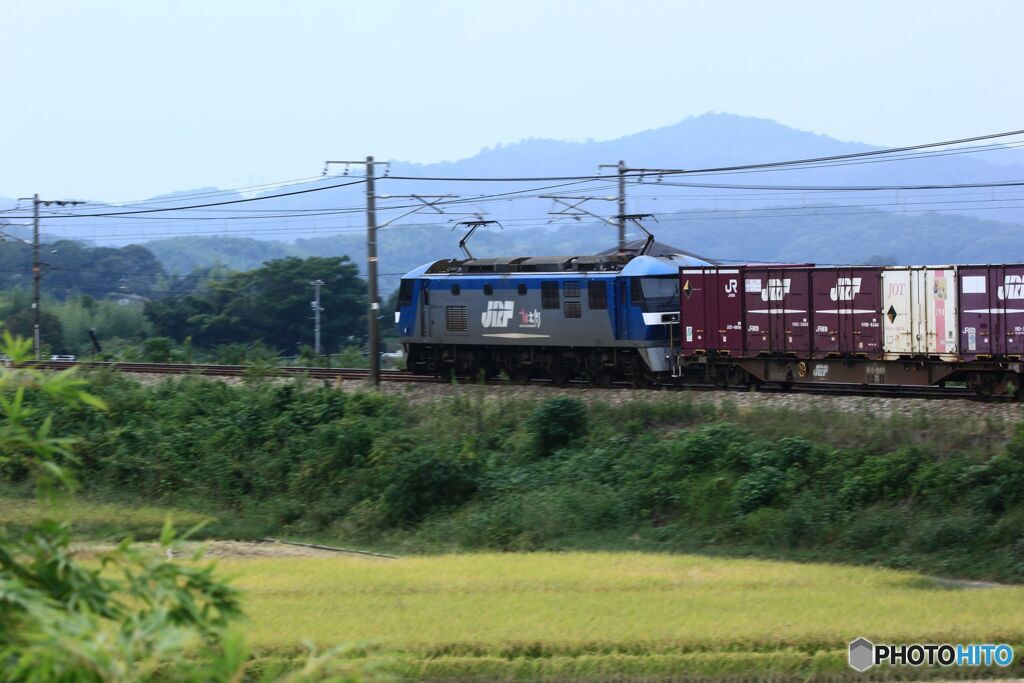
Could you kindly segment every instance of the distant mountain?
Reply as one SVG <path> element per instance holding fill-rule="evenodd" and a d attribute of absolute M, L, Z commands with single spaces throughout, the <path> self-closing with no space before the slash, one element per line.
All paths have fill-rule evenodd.
<path fill-rule="evenodd" d="M 983 244 L 993 229 L 1006 241 L 977 256 L 987 261 L 1024 250 L 1024 226 L 992 228 L 1024 221 L 1014 189 L 943 192 L 858 191 L 841 194 L 727 189 L 719 187 L 682 187 L 680 183 L 723 185 L 868 185 L 941 184 L 1024 179 L 1024 150 L 1008 146 L 1000 151 L 919 156 L 885 164 L 865 158 L 823 167 L 755 172 L 649 177 L 641 184 L 629 184 L 627 210 L 673 218 L 658 228 L 659 237 L 675 224 L 690 227 L 683 239 L 666 240 L 696 249 L 702 244 L 730 254 L 729 244 L 758 249 L 747 258 L 777 258 L 786 243 L 805 260 L 836 259 L 834 244 L 850 244 L 855 253 L 894 254 L 907 261 L 925 257 L 940 233 L 954 245 Z M 834 155 L 878 149 L 871 145 L 793 129 L 770 120 L 725 114 L 707 114 L 613 140 L 574 142 L 534 139 L 488 148 L 465 160 L 432 164 L 393 162 L 378 184 L 380 223 L 387 223 L 417 201 L 399 195 L 456 193 L 462 197 L 441 216 L 427 211 L 404 218 L 382 232 L 382 245 L 397 239 L 405 251 L 396 255 L 402 264 L 436 258 L 442 246 L 455 246 L 458 237 L 437 229 L 477 213 L 502 222 L 501 241 L 518 249 L 535 248 L 519 231 L 531 228 L 534 235 L 588 235 L 594 228 L 581 224 L 544 233 L 554 202 L 534 197 L 542 193 L 575 193 L 605 197 L 616 194 L 615 179 L 593 183 L 539 179 L 522 182 L 475 182 L 400 180 L 402 176 L 457 178 L 582 176 L 596 173 L 599 165 L 624 160 L 630 167 L 699 169 Z M 291 241 L 300 252 L 344 248 L 355 256 L 363 250 L 363 185 L 320 190 L 356 179 L 335 174 L 314 182 L 263 192 L 263 196 L 306 190 L 318 191 L 188 212 L 184 216 L 155 213 L 137 217 L 47 218 L 44 227 L 55 234 L 109 243 L 149 242 L 160 253 L 163 240 L 179 235 L 258 238 Z M 219 239 L 220 262 L 249 268 L 256 260 L 290 252 L 281 245 L 261 249 Z M 238 199 L 241 195 L 203 188 L 153 198 L 145 206 L 166 207 Z M 177 242 L 160 256 L 166 267 L 176 271 L 211 257 L 205 253 L 188 254 Z M 614 202 L 592 201 L 584 207 L 596 215 L 610 216 L 617 211 Z M 892 232 L 883 235 L 871 232 L 884 222 Z M 381 271 L 402 270 L 389 265 L 385 255 Z M 888 219 L 879 218 L 878 211 L 896 212 Z M 134 207 L 108 207 L 113 213 Z M 399 233 L 418 237 L 399 241 Z M 479 236 L 482 247 L 493 237 Z M 106 212 L 93 206 L 88 212 Z"/>
<path fill-rule="evenodd" d="M 289 256 L 306 256 L 305 252 L 294 245 L 282 242 L 229 236 L 218 237 L 180 237 L 146 242 L 144 246 L 155 255 L 169 274 L 186 274 L 196 269 L 218 265 L 241 271 L 255 269 L 261 266 L 264 262 Z"/>

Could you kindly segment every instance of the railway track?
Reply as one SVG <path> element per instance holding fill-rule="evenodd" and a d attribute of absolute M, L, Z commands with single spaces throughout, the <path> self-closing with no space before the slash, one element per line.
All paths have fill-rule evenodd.
<path fill-rule="evenodd" d="M 1005 397 L 982 397 L 971 391 L 959 388 L 829 385 L 799 385 L 787 388 L 766 383 L 757 390 L 764 393 L 786 393 L 815 395 L 976 400 L 1004 402 L 1013 400 Z M 254 370 L 248 366 L 213 364 L 194 364 L 70 361 L 40 361 L 29 364 L 34 367 L 45 369 L 60 370 L 72 367 L 117 369 L 124 372 L 150 374 L 176 375 L 189 374 L 214 377 L 241 377 Z M 263 369 L 264 376 L 275 377 L 305 376 L 313 379 L 334 380 L 368 380 L 370 370 L 354 368 L 328 368 L 279 366 Z M 414 374 L 408 371 L 382 370 L 379 375 L 382 382 L 428 383 L 448 383 L 449 379 Z M 741 392 L 747 390 L 709 385 L 684 386 L 653 385 L 646 390 L 682 389 L 694 391 L 722 391 Z M 559 386 L 569 388 L 596 388 L 592 384 L 581 381 L 558 385 L 546 380 L 530 381 L 529 386 Z M 603 388 L 624 390 L 635 389 L 630 383 L 614 383 Z M 488 380 L 489 385 L 510 385 L 506 380 Z M 462 383 L 473 383 L 472 378 L 458 378 Z"/>
<path fill-rule="evenodd" d="M 205 376 L 228 377 L 239 377 L 255 371 L 252 367 L 238 365 L 202 364 L 146 363 L 89 361 L 38 361 L 28 365 L 43 369 L 62 370 L 74 367 L 89 369 L 108 368 L 133 373 L 176 375 L 189 374 Z M 340 380 L 359 380 L 368 379 L 370 370 L 354 368 L 328 368 L 285 366 L 274 366 L 259 370 L 264 376 L 276 377 L 305 376 L 316 379 Z M 380 375 L 381 381 L 410 382 L 437 382 L 436 378 L 420 376 L 407 371 L 381 370 Z"/>

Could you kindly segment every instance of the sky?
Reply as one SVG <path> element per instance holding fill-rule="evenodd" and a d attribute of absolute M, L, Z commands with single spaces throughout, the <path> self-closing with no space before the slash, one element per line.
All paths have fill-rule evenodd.
<path fill-rule="evenodd" d="M 1024 128 L 1024 90 L 1017 84 L 1024 61 L 1020 40 L 1024 4 L 1015 0 L 861 0 L 854 2 L 734 0 L 392 0 L 385 2 L 342 0 L 96 0 L 4 0 L 0 5 L 0 68 L 5 96 L 0 103 L 0 195 L 121 201 L 200 187 L 234 188 L 320 175 L 324 160 L 375 157 L 427 163 L 469 157 L 484 147 L 534 137 L 574 140 L 615 138 L 711 111 L 770 118 L 793 127 L 887 147 Z"/>

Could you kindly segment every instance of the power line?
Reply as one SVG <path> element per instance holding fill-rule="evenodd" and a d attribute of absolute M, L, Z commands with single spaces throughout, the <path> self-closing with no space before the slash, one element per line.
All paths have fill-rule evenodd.
<path fill-rule="evenodd" d="M 900 191 L 946 189 L 966 189 L 1012 187 L 1024 186 L 1024 180 L 1000 181 L 971 183 L 925 184 L 858 186 L 851 185 L 821 186 L 773 185 L 719 184 L 713 183 L 684 183 L 668 181 L 648 184 L 654 186 L 661 186 L 718 189 L 763 190 L 786 191 L 824 191 L 835 192 L 858 191 Z M 633 185 L 649 185 L 642 183 L 632 182 Z"/>
<path fill-rule="evenodd" d="M 157 196 L 145 199 L 99 202 L 84 202 L 88 205 L 110 206 L 115 205 L 122 206 L 140 204 L 144 205 L 168 203 L 193 198 L 217 196 L 287 186 L 307 182 L 320 182 L 324 180 L 321 175 L 285 180 L 256 185 L 233 188 L 212 188 L 208 191 L 182 193 L 171 196 Z"/>
<path fill-rule="evenodd" d="M 82 214 L 49 212 L 47 217 L 62 218 L 121 217 L 125 216 L 140 219 L 147 219 L 136 214 L 160 213 L 196 209 L 214 206 L 242 203 L 315 192 L 364 183 L 367 179 L 359 179 L 354 182 L 273 195 L 184 207 L 171 207 L 135 211 Z M 521 198 L 536 198 L 533 193 L 580 184 L 587 181 L 571 182 L 499 193 L 486 194 L 440 202 L 437 206 L 444 206 L 495 201 L 502 199 L 515 199 L 517 195 L 528 195 Z M 227 217 L 171 217 L 151 219 L 152 220 L 227 220 Z M 415 207 L 416 204 L 385 207 L 381 210 L 398 210 Z M 340 213 L 359 213 L 359 209 L 354 207 L 336 210 Z M 301 217 L 309 214 L 296 214 L 295 217 Z M 23 218 L 26 216 L 10 216 L 14 218 Z M 288 217 L 286 214 L 278 217 Z M 375 180 L 382 180 L 378 176 Z M 285 208 L 278 211 L 287 211 Z"/>
<path fill-rule="evenodd" d="M 188 206 L 142 209 L 131 211 L 82 214 L 61 214 L 51 213 L 50 216 L 81 218 L 118 216 L 197 209 L 215 206 L 229 205 L 298 195 L 340 188 L 364 183 L 367 180 L 361 179 L 350 182 L 315 188 L 309 188 L 302 190 L 248 198 Z"/>
<path fill-rule="evenodd" d="M 865 211 L 852 213 L 842 213 L 823 211 L 829 205 L 816 205 L 805 208 L 793 207 L 730 209 L 710 209 L 699 213 L 733 214 L 728 216 L 712 218 L 716 220 L 727 219 L 735 220 L 745 218 L 734 214 L 749 214 L 783 209 L 793 211 L 806 210 L 814 213 L 792 215 L 817 215 L 821 216 L 842 215 L 863 215 L 893 213 L 940 213 L 965 211 L 965 207 L 926 209 L 918 208 L 895 211 Z M 365 231 L 365 227 L 333 226 L 311 226 L 290 230 L 257 228 L 232 232 L 229 236 L 243 237 L 250 236 L 287 235 L 291 232 L 322 233 L 332 233 L 338 235 L 355 235 Z M 117 242 L 126 240 L 154 238 L 152 234 L 141 233 L 137 234 L 118 234 L 98 235 L 74 241 Z M 397 232 L 427 230 L 451 230 L 451 225 L 434 223 L 421 223 L 386 228 L 388 232 Z M 209 238 L 224 236 L 222 231 L 188 231 L 174 234 L 165 239 L 192 237 Z M 512 219 L 525 222 L 517 227 L 528 228 L 551 229 L 551 225 L 546 218 Z M 986 211 L 1008 209 L 1021 209 L 1021 205 L 1001 205 L 970 207 L 969 211 Z M 671 217 L 678 212 L 658 214 L 661 222 L 675 220 Z M 766 214 L 762 218 L 791 217 L 790 215 Z M 333 236 L 332 234 L 323 234 L 308 239 L 322 239 Z M 856 205 L 870 210 L 873 205 Z M 1023 201 L 1018 199 L 1005 201 Z"/>
<path fill-rule="evenodd" d="M 1023 147 L 1024 143 L 1014 143 L 997 145 L 957 148 L 950 150 L 939 150 L 906 154 L 899 154 L 882 158 L 787 165 L 779 167 L 754 168 L 735 170 L 686 172 L 685 175 L 697 176 L 734 175 L 752 173 L 781 172 L 799 170 L 809 170 L 852 166 L 869 164 L 890 163 L 896 161 L 911 161 L 958 155 L 975 154 L 986 151 L 995 151 Z M 657 173 L 649 173 L 646 175 L 662 175 Z"/>

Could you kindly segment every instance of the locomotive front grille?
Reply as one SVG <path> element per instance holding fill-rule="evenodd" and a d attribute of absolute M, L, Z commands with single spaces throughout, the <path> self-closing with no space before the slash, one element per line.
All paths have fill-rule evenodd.
<path fill-rule="evenodd" d="M 446 330 L 449 332 L 464 332 L 468 331 L 468 319 L 467 306 L 461 305 L 456 306 L 445 306 L 445 318 Z"/>

